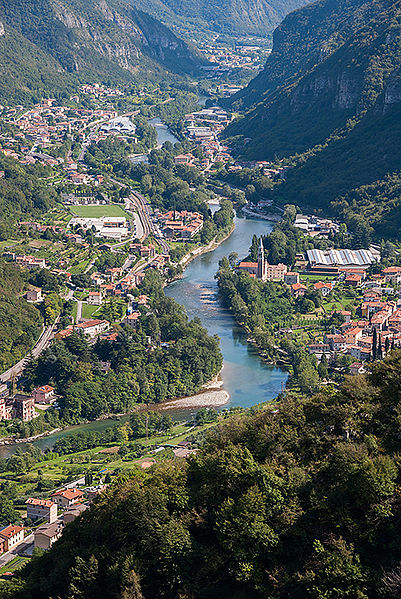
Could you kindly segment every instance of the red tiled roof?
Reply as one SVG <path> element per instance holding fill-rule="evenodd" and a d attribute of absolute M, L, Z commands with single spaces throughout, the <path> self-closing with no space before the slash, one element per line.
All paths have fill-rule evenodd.
<path fill-rule="evenodd" d="M 0 536 L 4 538 L 9 539 L 11 538 L 20 532 L 24 530 L 22 526 L 14 525 L 10 524 L 2 530 L 0 532 Z"/>
<path fill-rule="evenodd" d="M 61 496 L 65 498 L 71 500 L 69 499 L 83 498 L 83 492 L 79 490 L 74 488 L 72 489 L 67 489 L 58 491 L 53 493 L 52 496 L 53 497 L 57 496 Z"/>
<path fill-rule="evenodd" d="M 93 319 L 95 320 L 90 320 L 80 323 L 76 325 L 76 328 L 81 328 L 83 329 L 92 327 L 98 325 L 98 324 L 107 323 L 107 321 L 105 320 Z"/>
<path fill-rule="evenodd" d="M 36 389 L 42 391 L 46 393 L 53 391 L 54 391 L 54 387 L 53 387 L 49 385 L 44 385 L 38 388 Z"/>
<path fill-rule="evenodd" d="M 43 500 L 35 498 L 28 498 L 25 503 L 31 505 L 37 505 L 43 507 L 51 507 L 55 503 L 50 500 Z"/>

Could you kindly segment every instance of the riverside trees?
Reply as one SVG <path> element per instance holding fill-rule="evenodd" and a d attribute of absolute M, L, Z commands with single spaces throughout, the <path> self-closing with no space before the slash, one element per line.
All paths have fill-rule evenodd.
<path fill-rule="evenodd" d="M 142 291 L 151 294 L 150 308 L 141 308 L 141 314 L 136 331 L 126 327 L 118 327 L 118 338 L 113 342 L 100 340 L 91 347 L 82 335 L 74 333 L 64 340 L 56 341 L 37 359 L 31 361 L 26 372 L 28 388 L 51 382 L 61 396 L 59 403 L 62 418 L 68 422 L 79 422 L 86 419 L 92 420 L 105 413 L 129 412 L 137 403 L 155 403 L 181 396 L 191 395 L 218 373 L 223 362 L 217 338 L 209 336 L 198 319 L 189 321 L 182 307 L 163 293 L 160 275 L 154 272 L 146 275 Z M 106 375 L 102 370 L 101 362 L 110 362 L 111 367 Z"/>

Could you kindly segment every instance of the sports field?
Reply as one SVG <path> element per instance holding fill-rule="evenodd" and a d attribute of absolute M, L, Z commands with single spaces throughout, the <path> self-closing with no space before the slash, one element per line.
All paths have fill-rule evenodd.
<path fill-rule="evenodd" d="M 70 206 L 71 212 L 76 216 L 86 218 L 99 218 L 104 216 L 113 217 L 124 217 L 129 218 L 129 216 L 121 205 L 117 204 L 108 204 L 106 205 L 99 205 L 77 206 Z"/>

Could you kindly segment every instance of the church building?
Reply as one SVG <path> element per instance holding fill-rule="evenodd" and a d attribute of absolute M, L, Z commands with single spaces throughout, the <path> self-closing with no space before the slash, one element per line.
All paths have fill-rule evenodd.
<path fill-rule="evenodd" d="M 271 281 L 284 280 L 284 277 L 287 272 L 287 266 L 281 263 L 275 265 L 271 264 L 266 260 L 262 239 L 261 237 L 258 252 L 258 257 L 257 262 L 241 262 L 238 266 L 236 270 L 248 272 L 251 276 L 263 281 Z"/>

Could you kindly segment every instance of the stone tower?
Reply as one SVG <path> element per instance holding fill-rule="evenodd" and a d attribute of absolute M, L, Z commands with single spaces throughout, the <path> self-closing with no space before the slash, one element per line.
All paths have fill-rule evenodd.
<path fill-rule="evenodd" d="M 261 280 L 264 280 L 265 276 L 265 260 L 264 249 L 263 245 L 262 238 L 260 238 L 260 243 L 258 251 L 258 258 L 257 262 L 258 266 L 257 271 L 257 278 Z"/>

